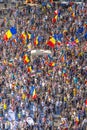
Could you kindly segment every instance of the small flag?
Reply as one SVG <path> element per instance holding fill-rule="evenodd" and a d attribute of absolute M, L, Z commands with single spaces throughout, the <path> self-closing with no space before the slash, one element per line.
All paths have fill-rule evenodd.
<path fill-rule="evenodd" d="M 77 116 L 75 119 L 75 122 L 78 126 L 79 120 L 79 118 Z"/>
<path fill-rule="evenodd" d="M 32 97 L 34 99 L 38 98 L 37 97 L 36 90 L 34 89 Z"/>
<path fill-rule="evenodd" d="M 32 34 L 28 33 L 28 39 L 31 39 L 31 35 Z"/>
<path fill-rule="evenodd" d="M 32 67 L 30 65 L 27 70 L 29 71 L 27 72 L 32 72 Z"/>
<path fill-rule="evenodd" d="M 5 33 L 4 38 L 6 40 L 10 39 L 11 37 L 17 33 L 17 31 L 15 27 L 11 27 L 13 28 L 9 28 L 11 29 L 9 30 Z"/>
<path fill-rule="evenodd" d="M 50 47 L 54 48 L 55 44 L 56 44 L 56 40 L 52 37 L 50 37 L 49 41 L 47 43 Z"/>
<path fill-rule="evenodd" d="M 26 40 L 26 38 L 27 38 L 25 33 L 23 32 L 21 35 L 22 40 Z"/>
<path fill-rule="evenodd" d="M 52 18 L 52 23 L 53 23 L 57 22 L 58 15 L 55 15 L 53 19 Z"/>
<path fill-rule="evenodd" d="M 26 53 L 23 57 L 23 60 L 25 64 L 28 64 L 30 60 L 29 59 L 27 54 Z"/>
<path fill-rule="evenodd" d="M 55 62 L 50 62 L 49 65 L 50 67 L 54 67 L 55 66 Z"/>
<path fill-rule="evenodd" d="M 38 38 L 37 36 L 34 40 L 34 44 L 35 46 L 38 45 Z"/>

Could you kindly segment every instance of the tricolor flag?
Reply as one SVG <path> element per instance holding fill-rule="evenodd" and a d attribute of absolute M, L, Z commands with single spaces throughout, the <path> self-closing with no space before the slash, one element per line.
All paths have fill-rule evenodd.
<path fill-rule="evenodd" d="M 31 39 L 31 34 L 29 33 L 26 34 L 24 31 L 21 35 L 22 42 L 25 43 L 26 43 L 27 39 Z"/>
<path fill-rule="evenodd" d="M 25 64 L 28 64 L 30 61 L 27 54 L 26 53 L 23 57 L 23 60 Z"/>
<path fill-rule="evenodd" d="M 22 43 L 25 44 L 27 39 L 27 37 L 25 33 L 26 32 L 23 32 L 20 37 L 21 37 Z"/>
<path fill-rule="evenodd" d="M 34 40 L 34 44 L 35 46 L 38 45 L 38 38 L 37 36 Z"/>
<path fill-rule="evenodd" d="M 31 35 L 32 34 L 28 33 L 28 39 L 31 39 Z"/>
<path fill-rule="evenodd" d="M 10 30 L 7 31 L 4 36 L 4 40 L 8 40 L 9 39 L 14 35 L 18 32 L 17 31 L 15 27 L 11 27 Z"/>
<path fill-rule="evenodd" d="M 55 62 L 50 62 L 49 65 L 50 67 L 54 67 L 55 66 Z"/>
<path fill-rule="evenodd" d="M 55 38 L 51 37 L 50 38 L 47 43 L 50 47 L 54 48 L 56 43 L 56 42 Z"/>
<path fill-rule="evenodd" d="M 27 72 L 32 72 L 32 67 L 30 65 L 27 70 L 29 71 Z"/>
<path fill-rule="evenodd" d="M 21 35 L 21 38 L 24 40 L 26 40 L 27 36 L 26 38 L 26 35 L 24 31 Z"/>
<path fill-rule="evenodd" d="M 58 15 L 55 15 L 53 19 L 52 18 L 52 23 L 53 23 L 57 22 Z"/>
<path fill-rule="evenodd" d="M 37 97 L 36 90 L 34 89 L 32 97 L 34 99 L 38 98 Z"/>
<path fill-rule="evenodd" d="M 78 126 L 79 120 L 79 118 L 77 116 L 75 119 L 75 122 Z"/>

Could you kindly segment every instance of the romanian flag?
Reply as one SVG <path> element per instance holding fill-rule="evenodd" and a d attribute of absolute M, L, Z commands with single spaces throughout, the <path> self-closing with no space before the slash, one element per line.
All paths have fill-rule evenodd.
<path fill-rule="evenodd" d="M 30 65 L 27 70 L 29 71 L 27 72 L 31 72 L 32 71 L 32 67 Z"/>
<path fill-rule="evenodd" d="M 75 122 L 78 126 L 79 120 L 79 118 L 77 116 L 75 119 Z"/>
<path fill-rule="evenodd" d="M 53 23 L 57 22 L 58 15 L 55 15 L 53 19 L 52 18 L 52 23 Z"/>
<path fill-rule="evenodd" d="M 23 57 L 23 60 L 25 64 L 28 64 L 30 60 L 29 59 L 27 54 L 26 53 Z"/>
<path fill-rule="evenodd" d="M 28 39 L 31 39 L 31 35 L 32 34 L 28 33 Z"/>
<path fill-rule="evenodd" d="M 54 48 L 54 47 L 56 43 L 56 42 L 55 38 L 51 37 L 50 37 L 49 41 L 47 43 L 50 47 Z"/>
<path fill-rule="evenodd" d="M 50 62 L 49 65 L 50 67 L 54 67 L 55 66 L 55 62 Z"/>
<path fill-rule="evenodd" d="M 79 43 L 79 39 L 77 39 L 79 38 L 75 39 L 75 43 Z"/>
<path fill-rule="evenodd" d="M 38 38 L 37 36 L 34 40 L 34 44 L 35 46 L 38 45 Z"/>
<path fill-rule="evenodd" d="M 38 98 L 37 97 L 36 90 L 34 89 L 32 97 L 34 99 Z"/>
<path fill-rule="evenodd" d="M 4 38 L 6 40 L 10 39 L 11 37 L 17 33 L 17 31 L 15 27 L 11 27 L 13 28 L 9 28 L 11 29 L 9 30 L 5 33 Z"/>
<path fill-rule="evenodd" d="M 24 40 L 26 40 L 28 36 L 28 39 L 32 39 L 31 38 L 31 34 L 29 33 L 25 34 L 25 33 L 24 31 L 21 35 L 21 38 Z"/>
<path fill-rule="evenodd" d="M 25 33 L 24 32 L 21 34 L 21 38 L 24 40 L 26 40 L 27 37 Z"/>

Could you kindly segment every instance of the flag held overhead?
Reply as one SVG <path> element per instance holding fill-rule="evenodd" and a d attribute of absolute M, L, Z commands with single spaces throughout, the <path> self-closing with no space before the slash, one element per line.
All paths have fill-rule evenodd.
<path fill-rule="evenodd" d="M 11 37 L 17 33 L 17 31 L 15 27 L 12 27 L 5 33 L 4 38 L 6 40 L 10 39 Z"/>
<path fill-rule="evenodd" d="M 13 34 L 11 35 L 15 35 L 17 32 L 17 31 L 15 27 L 12 27 L 10 30 L 10 32 Z"/>
<path fill-rule="evenodd" d="M 52 36 L 47 43 L 50 47 L 54 48 L 56 43 L 56 41 Z"/>

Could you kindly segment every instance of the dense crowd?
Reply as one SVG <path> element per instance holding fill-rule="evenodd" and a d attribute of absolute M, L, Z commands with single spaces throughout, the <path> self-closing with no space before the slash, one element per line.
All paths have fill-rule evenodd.
<path fill-rule="evenodd" d="M 42 2 L 42 4 L 37 6 L 28 6 L 21 8 L 13 8 L 7 9 L 8 13 L 5 18 L 4 18 L 0 28 L 0 130 L 61 130 L 87 130 L 87 60 L 86 56 L 87 48 L 87 3 L 79 4 L 73 4 L 67 7 L 61 4 L 49 3 Z M 35 55 L 31 60 L 31 50 L 38 49 L 51 50 L 52 55 Z M 6 31 L 14 25 L 17 29 L 17 34 L 11 38 L 7 40 L 3 38 Z M 54 47 L 48 46 L 47 41 L 49 40 L 50 36 L 55 37 L 56 43 Z M 25 34 L 30 33 L 32 38 L 24 40 L 20 37 L 22 32 L 25 32 Z M 24 64 L 23 57 L 26 53 L 30 60 L 28 64 Z M 35 87 L 37 97 L 34 99 L 32 98 L 31 89 Z M 52 21 L 52 20 L 56 12 L 59 18 L 55 20 L 57 21 Z M 55 123 L 54 121 L 57 116 L 58 118 L 57 128 L 55 128 Z M 33 44 L 36 37 L 39 37 L 37 45 Z M 29 73 L 27 67 L 31 66 L 32 69 Z M 49 65 L 50 62 L 55 63 L 54 67 Z"/>

